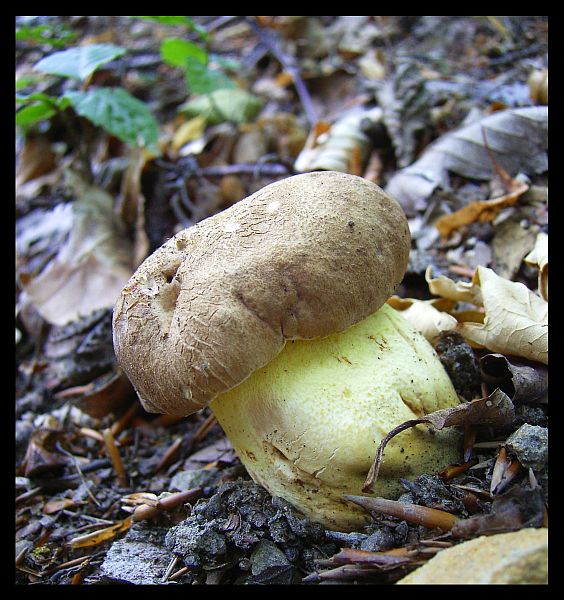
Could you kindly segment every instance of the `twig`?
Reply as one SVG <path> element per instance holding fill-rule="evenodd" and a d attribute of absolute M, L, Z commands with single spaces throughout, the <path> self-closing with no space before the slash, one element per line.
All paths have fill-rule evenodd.
<path fill-rule="evenodd" d="M 260 42 L 265 45 L 280 63 L 284 69 L 291 75 L 296 91 L 304 108 L 309 123 L 312 127 L 318 120 L 317 112 L 314 106 L 308 91 L 299 73 L 299 69 L 295 64 L 294 59 L 290 57 L 285 53 L 281 49 L 277 39 L 274 34 L 263 29 L 251 19 L 246 19 L 259 39 Z"/>
<path fill-rule="evenodd" d="M 136 399 L 132 404 L 121 416 L 118 420 L 113 423 L 110 429 L 113 436 L 118 436 L 129 424 L 133 418 L 139 410 L 140 406 L 139 402 Z"/>
<path fill-rule="evenodd" d="M 217 421 L 215 416 L 212 412 L 205 420 L 198 429 L 194 435 L 193 442 L 196 443 L 200 442 L 205 436 Z"/>
<path fill-rule="evenodd" d="M 92 494 L 81 469 L 78 461 L 75 456 L 64 448 L 62 446 L 59 442 L 56 442 L 56 448 L 61 452 L 67 456 L 70 457 L 77 471 L 78 476 L 83 484 L 86 491 L 91 500 L 93 501 L 96 506 L 100 507 L 100 504 L 93 494 Z"/>
<path fill-rule="evenodd" d="M 16 497 L 15 501 L 16 505 L 17 505 L 34 496 L 41 492 L 42 488 L 41 486 L 40 486 L 23 493 Z"/>
<path fill-rule="evenodd" d="M 170 581 L 176 580 L 189 571 L 189 567 L 184 566 L 180 569 L 171 575 L 168 579 Z"/>
<path fill-rule="evenodd" d="M 166 451 L 154 469 L 154 473 L 158 472 L 162 469 L 170 464 L 178 451 L 182 443 L 183 439 L 182 437 L 177 437 L 173 442 Z"/>
<path fill-rule="evenodd" d="M 387 442 L 399 433 L 413 426 L 425 422 L 421 419 L 416 419 L 407 421 L 399 425 L 389 432 L 382 440 L 378 448 L 376 456 L 370 468 L 363 486 L 362 491 L 368 493 L 374 493 L 374 485 L 378 477 L 383 455 Z"/>
<path fill-rule="evenodd" d="M 168 579 L 172 573 L 173 570 L 179 561 L 179 558 L 176 556 L 171 559 L 171 560 L 162 578 L 161 579 L 161 583 L 165 583 Z"/>
<path fill-rule="evenodd" d="M 127 477 L 114 437 L 110 428 L 108 428 L 103 431 L 104 442 L 105 442 L 107 452 L 117 477 L 118 483 L 124 487 L 127 485 Z"/>
<path fill-rule="evenodd" d="M 207 176 L 219 176 L 245 174 L 247 173 L 255 175 L 260 174 L 270 176 L 285 175 L 289 173 L 288 167 L 279 163 L 241 163 L 239 164 L 225 165 L 201 168 L 198 175 Z"/>
<path fill-rule="evenodd" d="M 98 431 L 87 427 L 84 427 L 80 428 L 79 433 L 85 436 L 95 440 L 103 443 L 104 441 L 103 435 Z"/>
<path fill-rule="evenodd" d="M 51 568 L 44 572 L 44 575 L 50 575 L 61 570 L 84 564 L 85 567 L 91 560 L 93 558 L 89 556 L 85 557 L 83 556 L 68 561 L 55 566 Z"/>

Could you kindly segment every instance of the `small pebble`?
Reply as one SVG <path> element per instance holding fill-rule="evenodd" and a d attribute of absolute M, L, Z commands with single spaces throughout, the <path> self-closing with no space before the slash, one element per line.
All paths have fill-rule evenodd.
<path fill-rule="evenodd" d="M 525 423 L 508 438 L 505 443 L 506 448 L 514 453 L 521 464 L 526 468 L 531 468 L 536 471 L 541 470 L 547 464 L 548 458 L 548 429 L 543 427 L 532 425 Z"/>

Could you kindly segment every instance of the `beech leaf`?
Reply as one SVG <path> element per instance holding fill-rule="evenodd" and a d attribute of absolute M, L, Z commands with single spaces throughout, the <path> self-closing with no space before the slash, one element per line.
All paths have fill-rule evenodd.
<path fill-rule="evenodd" d="M 437 298 L 430 300 L 422 300 L 407 298 L 401 298 L 394 295 L 388 299 L 387 303 L 395 309 L 399 311 L 404 317 L 430 341 L 434 340 L 441 332 L 455 329 L 458 323 L 457 319 L 453 316 L 444 311 L 452 310 L 454 302 L 445 299 Z"/>
<path fill-rule="evenodd" d="M 489 200 L 475 201 L 468 204 L 453 213 L 445 215 L 438 219 L 434 224 L 443 238 L 448 238 L 455 231 L 461 227 L 476 221 L 485 222 L 494 220 L 501 210 L 516 203 L 521 196 L 528 190 L 529 186 L 523 182 L 518 182 L 513 190 L 499 197 Z"/>
<path fill-rule="evenodd" d="M 73 222 L 68 239 L 60 248 L 56 256 L 41 273 L 25 285 L 24 289 L 29 299 L 44 319 L 55 325 L 64 325 L 96 310 L 113 307 L 121 290 L 133 272 L 130 244 L 123 232 L 121 224 L 114 215 L 114 199 L 101 189 L 91 186 L 78 191 L 78 197 L 73 204 Z"/>
<path fill-rule="evenodd" d="M 523 283 L 510 281 L 498 276 L 492 269 L 478 266 L 471 283 L 456 283 L 443 276 L 436 279 L 431 278 L 431 268 L 427 269 L 426 277 L 431 293 L 454 300 L 474 303 L 484 308 L 483 322 L 460 322 L 456 330 L 469 342 L 478 347 L 484 347 L 493 352 L 513 355 L 548 364 L 548 303 L 530 290 Z"/>
<path fill-rule="evenodd" d="M 428 146 L 419 159 L 393 176 L 386 187 L 386 191 L 396 198 L 409 217 L 426 207 L 426 199 L 439 186 L 448 187 L 450 171 L 471 179 L 490 180 L 493 171 L 492 158 L 506 171 L 514 176 L 521 171 L 528 173 L 541 173 L 548 169 L 547 141 L 548 131 L 548 106 L 536 106 L 499 111 L 444 135 Z"/>
<path fill-rule="evenodd" d="M 541 231 L 537 236 L 533 250 L 524 258 L 524 261 L 531 266 L 535 266 L 539 269 L 538 280 L 538 285 L 539 293 L 544 300 L 548 301 L 548 235 Z"/>
<path fill-rule="evenodd" d="M 479 359 L 483 380 L 488 384 L 500 388 L 510 396 L 514 404 L 529 404 L 544 401 L 547 396 L 548 386 L 548 367 L 536 363 L 530 364 L 514 359 L 510 360 L 501 354 L 488 354 Z"/>

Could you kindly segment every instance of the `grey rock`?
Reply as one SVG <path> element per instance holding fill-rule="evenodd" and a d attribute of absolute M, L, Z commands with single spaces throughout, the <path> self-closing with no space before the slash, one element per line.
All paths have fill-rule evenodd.
<path fill-rule="evenodd" d="M 164 574 L 174 555 L 162 545 L 163 535 L 156 536 L 154 531 L 149 535 L 144 535 L 142 528 L 136 528 L 134 525 L 126 537 L 113 543 L 107 554 L 101 566 L 101 573 L 107 579 L 112 581 L 129 583 L 137 585 L 160 584 Z"/>
<path fill-rule="evenodd" d="M 184 491 L 199 487 L 203 488 L 207 486 L 216 485 L 221 473 L 219 469 L 215 468 L 208 469 L 199 469 L 183 471 L 176 473 L 171 481 L 170 486 L 171 489 L 180 491 Z"/>
<path fill-rule="evenodd" d="M 360 549 L 363 550 L 373 552 L 378 552 L 387 550 L 391 548 L 395 545 L 395 538 L 392 532 L 387 528 L 382 528 L 377 530 L 360 543 Z"/>
<path fill-rule="evenodd" d="M 525 423 L 506 440 L 505 446 L 514 453 L 521 464 L 526 468 L 531 468 L 536 471 L 544 468 L 548 460 L 548 429 L 543 427 L 532 425 Z"/>
<path fill-rule="evenodd" d="M 261 540 L 255 548 L 250 558 L 251 564 L 252 582 L 266 584 L 293 584 L 299 582 L 299 574 L 296 568 L 289 562 L 284 553 L 272 542 L 268 540 Z"/>
<path fill-rule="evenodd" d="M 213 528 L 213 524 L 208 522 L 198 523 L 191 519 L 189 519 L 170 529 L 166 537 L 166 545 L 168 549 L 176 555 L 182 556 L 184 564 L 188 566 L 199 567 L 203 564 L 214 565 L 227 553 L 227 546 L 225 537 Z"/>

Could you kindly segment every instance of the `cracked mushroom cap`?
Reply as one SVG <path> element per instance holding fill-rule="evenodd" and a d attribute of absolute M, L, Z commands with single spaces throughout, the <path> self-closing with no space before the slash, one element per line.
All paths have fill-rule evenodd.
<path fill-rule="evenodd" d="M 349 174 L 327 171 L 293 176 L 267 186 L 224 211 L 176 234 L 142 263 L 122 291 L 114 310 L 114 345 L 117 358 L 147 410 L 185 416 L 209 404 L 216 396 L 237 386 L 279 354 L 287 340 L 324 337 L 344 330 L 381 308 L 403 278 L 410 250 L 410 236 L 406 218 L 399 204 L 370 181 Z"/>

